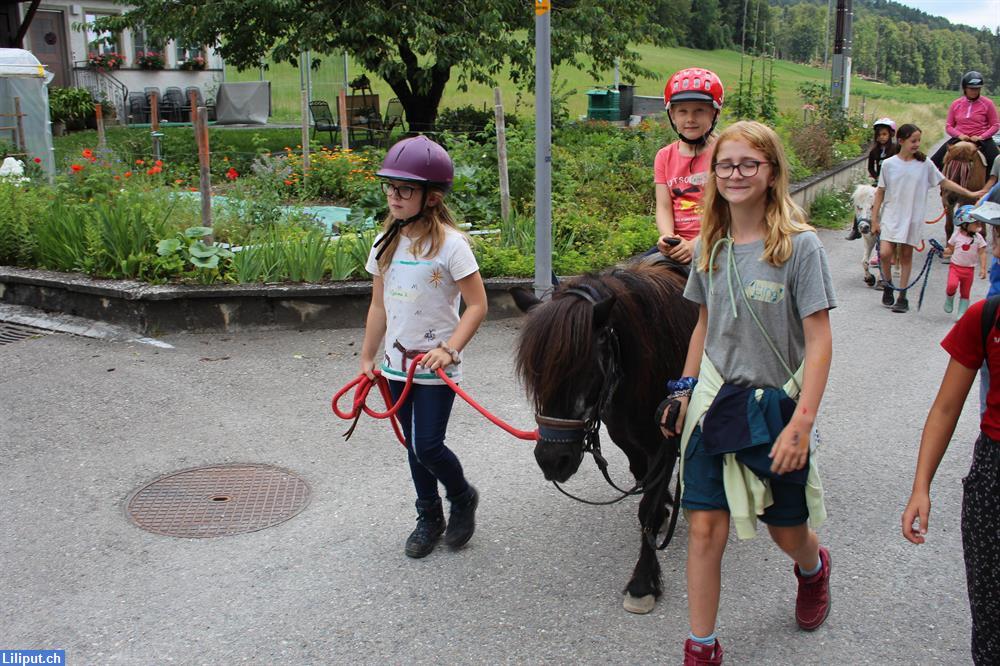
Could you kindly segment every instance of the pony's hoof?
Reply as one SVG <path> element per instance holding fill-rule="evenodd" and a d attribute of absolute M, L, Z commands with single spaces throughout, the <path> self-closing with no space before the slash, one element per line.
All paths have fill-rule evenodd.
<path fill-rule="evenodd" d="M 640 597 L 635 597 L 627 593 L 626 594 L 623 602 L 623 606 L 626 611 L 637 614 L 648 614 L 654 609 L 656 601 L 655 596 L 651 594 Z"/>
<path fill-rule="evenodd" d="M 876 283 L 876 279 L 874 275 L 869 274 L 865 276 L 864 281 L 869 287 L 874 287 Z"/>

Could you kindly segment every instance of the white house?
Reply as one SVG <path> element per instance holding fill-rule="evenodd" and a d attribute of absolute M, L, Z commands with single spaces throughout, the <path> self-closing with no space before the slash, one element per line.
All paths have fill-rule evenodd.
<path fill-rule="evenodd" d="M 133 93 L 143 94 L 147 88 L 156 88 L 162 96 L 167 87 L 200 88 L 205 99 L 211 99 L 224 77 L 224 61 L 215 51 L 202 45 L 186 44 L 173 40 L 163 44 L 152 43 L 143 30 L 129 30 L 116 34 L 95 32 L 92 26 L 94 20 L 103 16 L 123 13 L 128 8 L 108 0 L 92 0 L 82 3 L 59 0 L 0 0 L 0 41 L 15 42 L 17 31 L 34 8 L 34 14 L 22 40 L 23 48 L 31 51 L 54 76 L 51 86 L 77 86 L 89 88 L 95 95 L 105 97 L 123 119 L 129 115 L 129 95 Z M 101 71 L 87 65 L 89 55 L 115 53 L 125 58 L 120 69 Z M 154 51 L 163 55 L 166 66 L 161 70 L 139 68 L 138 54 Z M 186 70 L 182 64 L 199 57 L 205 60 L 205 70 Z"/>

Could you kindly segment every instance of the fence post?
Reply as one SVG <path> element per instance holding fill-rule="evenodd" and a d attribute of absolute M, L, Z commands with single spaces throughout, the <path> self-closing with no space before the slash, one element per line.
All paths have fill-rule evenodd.
<path fill-rule="evenodd" d="M 98 138 L 98 150 L 102 152 L 106 151 L 107 147 L 103 115 L 103 106 L 99 103 L 95 103 L 95 115 Z"/>
<path fill-rule="evenodd" d="M 19 144 L 18 150 L 27 154 L 28 151 L 26 143 L 26 139 L 24 131 L 23 116 L 21 110 L 20 97 L 14 97 L 15 117 L 15 123 L 17 135 L 17 140 Z"/>
<path fill-rule="evenodd" d="M 495 121 L 497 137 L 497 145 L 500 193 L 501 197 L 501 216 L 504 221 L 509 221 L 511 211 L 508 172 L 507 149 L 505 131 L 505 120 L 500 87 L 494 87 L 495 111 Z"/>
<path fill-rule="evenodd" d="M 212 228 L 211 187 L 209 140 L 207 121 L 207 108 L 202 106 L 197 108 L 196 125 L 196 136 L 198 147 L 200 171 L 201 216 L 202 226 Z M 205 239 L 206 244 L 212 244 L 215 240 L 210 233 Z"/>
<path fill-rule="evenodd" d="M 194 91 L 190 91 L 189 94 L 190 118 L 193 127 L 197 124 L 197 93 Z"/>
<path fill-rule="evenodd" d="M 303 183 L 305 183 L 310 166 L 309 151 L 309 119 L 308 90 L 303 88 L 301 92 L 301 112 L 302 116 L 301 131 L 301 138 L 303 165 Z"/>
<path fill-rule="evenodd" d="M 159 131 L 159 122 L 158 95 L 155 91 L 150 94 L 151 133 L 153 153 L 157 160 L 161 159 L 160 138 L 162 135 Z"/>
<path fill-rule="evenodd" d="M 342 87 L 338 96 L 338 117 L 341 130 L 341 148 L 345 150 L 349 149 L 349 120 L 347 116 L 346 89 Z"/>

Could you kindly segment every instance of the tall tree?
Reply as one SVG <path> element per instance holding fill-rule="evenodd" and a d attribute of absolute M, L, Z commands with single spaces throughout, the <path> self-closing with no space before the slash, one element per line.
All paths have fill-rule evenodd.
<path fill-rule="evenodd" d="M 534 13 L 530 3 L 512 0 L 459 0 L 453 3 L 436 0 L 373 0 L 366 2 L 331 0 L 115 0 L 130 7 L 123 15 L 99 19 L 99 28 L 117 30 L 141 25 L 155 36 L 209 45 L 239 69 L 256 68 L 263 59 L 296 62 L 300 52 L 307 49 L 319 55 L 347 52 L 366 69 L 385 80 L 402 103 L 412 130 L 433 129 L 445 86 L 455 74 L 462 89 L 471 81 L 494 86 L 505 66 L 514 80 L 528 85 L 533 81 Z M 600 71 L 612 68 L 618 57 L 624 71 L 634 77 L 653 74 L 641 66 L 632 45 L 657 34 L 649 28 L 651 3 L 640 0 L 554 0 L 552 10 L 552 64 L 584 67 L 597 80 Z"/>

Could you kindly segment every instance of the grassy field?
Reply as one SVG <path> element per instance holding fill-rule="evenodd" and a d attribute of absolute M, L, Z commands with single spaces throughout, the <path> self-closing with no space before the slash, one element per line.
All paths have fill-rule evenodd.
<path fill-rule="evenodd" d="M 958 93 L 907 86 L 890 86 L 853 77 L 851 107 L 864 113 L 866 120 L 889 114 L 899 122 L 915 122 L 927 130 L 928 140 L 940 137 L 948 105 Z M 643 45 L 637 48 L 644 66 L 661 74 L 654 79 L 641 79 L 636 82 L 636 95 L 660 96 L 667 77 L 675 70 L 695 63 L 716 71 L 732 92 L 739 79 L 741 54 L 730 50 L 700 51 L 683 48 L 666 48 Z M 284 63 L 271 66 L 264 76 L 272 82 L 274 120 L 295 122 L 298 118 L 300 81 L 299 70 Z M 778 104 L 783 111 L 797 110 L 802 103 L 797 94 L 798 84 L 808 81 L 829 82 L 829 70 L 777 60 L 774 67 Z M 553 73 L 554 88 L 577 91 L 568 99 L 571 116 L 585 115 L 587 103 L 586 91 L 596 84 L 585 71 L 563 68 Z M 325 60 L 312 77 L 314 99 L 334 100 L 344 77 L 343 59 L 335 56 Z M 442 108 L 472 105 L 477 107 L 492 106 L 492 90 L 486 86 L 474 84 L 466 91 L 459 91 L 454 74 L 445 92 Z M 521 93 L 508 79 L 500 82 L 506 107 L 520 115 L 532 115 L 534 111 L 534 95 Z M 375 94 L 379 94 L 382 105 L 394 95 L 386 83 L 376 77 L 371 77 Z M 238 72 L 230 67 L 226 72 L 227 81 L 258 80 L 260 71 Z M 351 62 L 348 77 L 353 78 L 362 72 Z M 606 72 L 600 84 L 611 84 L 613 72 Z M 746 59 L 743 65 L 748 72 L 750 60 Z"/>

